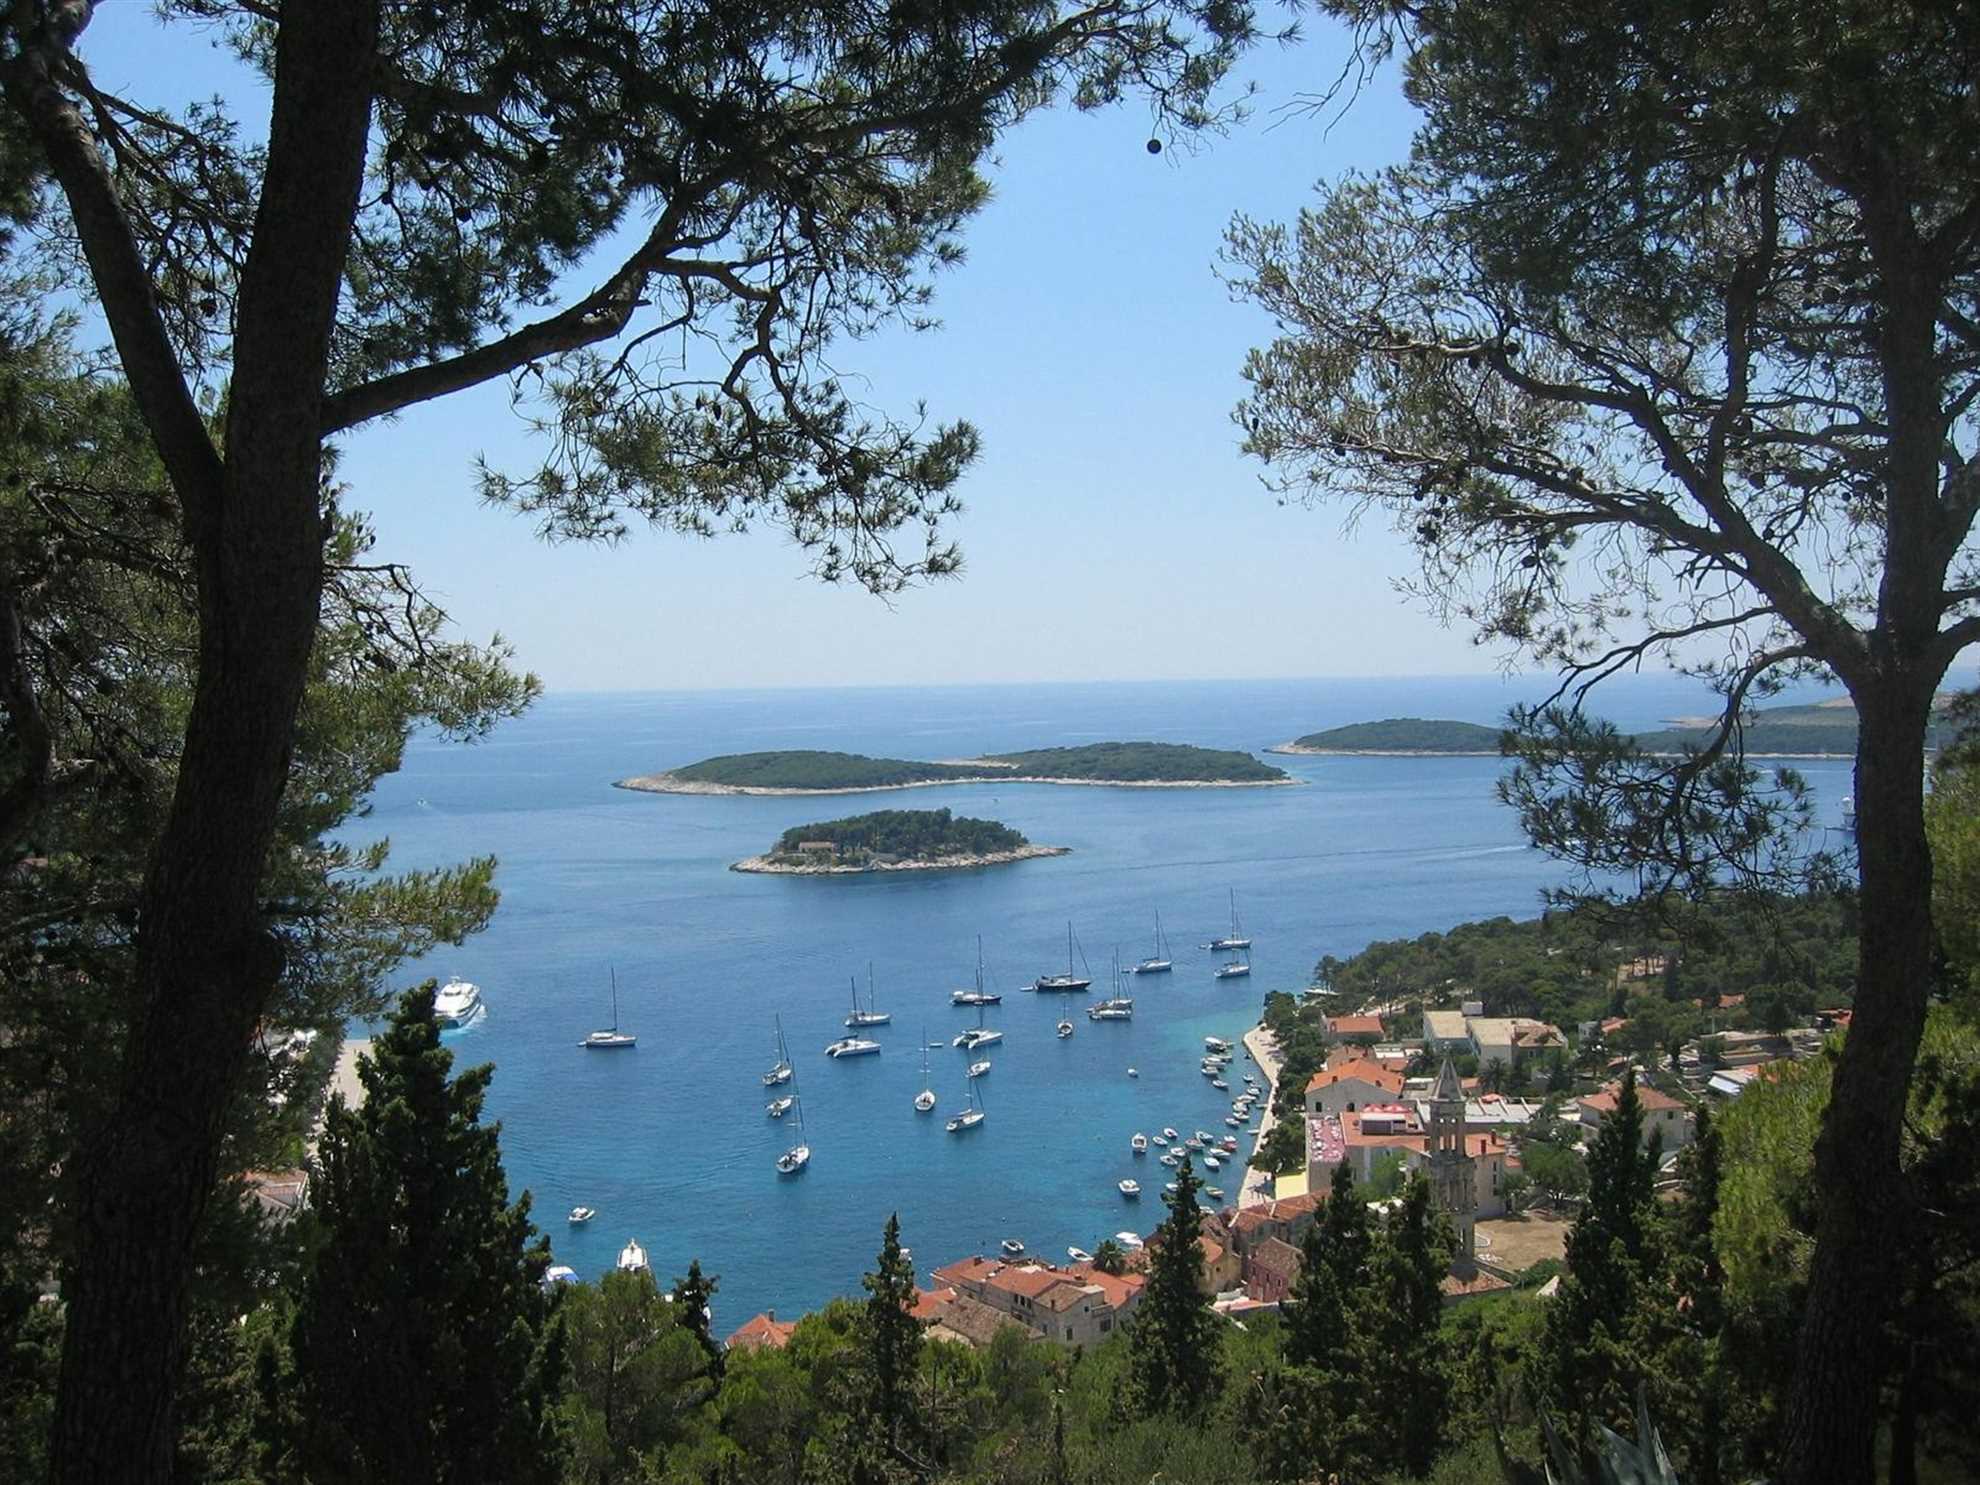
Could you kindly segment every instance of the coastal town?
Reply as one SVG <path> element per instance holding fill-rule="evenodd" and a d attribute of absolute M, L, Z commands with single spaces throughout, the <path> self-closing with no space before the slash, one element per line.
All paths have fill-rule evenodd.
<path fill-rule="evenodd" d="M 1200 1239 L 1199 1287 L 1217 1313 L 1234 1320 L 1279 1309 L 1300 1276 L 1302 1240 L 1321 1212 L 1338 1167 L 1347 1166 L 1361 1190 L 1392 1190 L 1409 1174 L 1421 1172 L 1454 1243 L 1442 1290 L 1447 1305 L 1513 1289 L 1539 1264 L 1559 1269 L 1576 1206 L 1570 1191 L 1545 1191 L 1523 1167 L 1522 1147 L 1539 1138 L 1583 1147 L 1616 1109 L 1621 1076 L 1630 1075 L 1645 1143 L 1659 1150 L 1663 1184 L 1676 1185 L 1676 1158 L 1692 1140 L 1699 1103 L 1731 1100 L 1779 1064 L 1818 1056 L 1827 1033 L 1848 1027 L 1848 1010 L 1829 1011 L 1783 1033 L 1728 1031 L 1681 1049 L 1673 1072 L 1604 1050 L 1627 1026 L 1619 1016 L 1564 1029 L 1531 1018 L 1486 1016 L 1480 1000 L 1386 1016 L 1375 1009 L 1318 1017 L 1329 1048 L 1290 1114 L 1304 1125 L 1304 1160 L 1275 1176 L 1251 1165 L 1235 1202 L 1205 1211 Z M 1007 1326 L 1034 1340 L 1076 1345 L 1095 1344 L 1125 1326 L 1137 1309 L 1160 1232 L 1120 1232 L 1098 1244 L 1110 1257 L 1083 1254 L 1060 1261 L 1014 1252 L 957 1256 L 933 1267 L 915 1293 L 912 1314 L 930 1336 L 985 1348 Z M 1283 1063 L 1275 1035 L 1262 1021 L 1243 1036 L 1244 1055 L 1260 1069 L 1268 1109 L 1254 1149 L 1263 1149 L 1278 1120 Z M 1559 1067 L 1572 1049 L 1593 1076 L 1577 1080 L 1583 1089 L 1536 1096 L 1495 1091 L 1486 1082 L 1527 1084 L 1537 1067 Z M 786 1345 L 797 1323 L 768 1310 L 753 1316 L 728 1334 L 733 1348 Z M 1490 1071 L 1460 1078 L 1458 1059 Z M 1535 1290 L 1546 1298 L 1559 1282 L 1551 1278 Z M 1662 972 L 1657 964 L 1636 966 L 1640 976 Z"/>

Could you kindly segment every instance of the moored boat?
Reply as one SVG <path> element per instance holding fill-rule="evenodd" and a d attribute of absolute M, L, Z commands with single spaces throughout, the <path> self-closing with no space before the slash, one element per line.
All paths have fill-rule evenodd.
<path fill-rule="evenodd" d="M 567 1221 L 572 1225 L 581 1225 L 589 1222 L 594 1219 L 597 1214 L 596 1209 L 581 1205 L 572 1208 L 567 1217 Z"/>
<path fill-rule="evenodd" d="M 437 1023 L 444 1028 L 458 1027 L 466 1024 L 482 1011 L 483 1006 L 478 986 L 454 976 L 434 994 L 434 1014 Z"/>
<path fill-rule="evenodd" d="M 844 1057 L 875 1054 L 882 1050 L 879 1042 L 868 1039 L 850 1036 L 838 1039 L 824 1047 L 825 1054 L 836 1059 Z"/>

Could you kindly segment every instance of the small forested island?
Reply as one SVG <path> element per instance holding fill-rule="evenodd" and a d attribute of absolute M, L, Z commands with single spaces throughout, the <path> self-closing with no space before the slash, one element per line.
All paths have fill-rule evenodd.
<path fill-rule="evenodd" d="M 1284 754 L 1379 754 L 1473 756 L 1498 756 L 1500 729 L 1461 721 L 1394 718 L 1377 721 L 1351 724 L 1303 736 L 1268 751 Z"/>
<path fill-rule="evenodd" d="M 1500 729 L 1461 721 L 1396 718 L 1345 726 L 1310 734 L 1267 751 L 1284 754 L 1378 754 L 1404 756 L 1470 756 L 1499 754 Z M 1744 753 L 1750 757 L 1853 757 L 1858 743 L 1856 709 L 1846 697 L 1818 703 L 1757 709 L 1749 716 L 1743 731 Z M 1717 720 L 1711 717 L 1673 719 L 1660 729 L 1634 734 L 1637 744 L 1651 754 L 1677 754 L 1704 744 Z M 1927 727 L 1927 748 L 1936 752 L 1954 731 L 1942 710 Z"/>
<path fill-rule="evenodd" d="M 892 810 L 797 826 L 783 832 L 768 853 L 735 863 L 731 869 L 743 872 L 818 875 L 881 871 L 967 868 L 1068 854 L 1070 848 L 1033 845 L 1023 834 L 995 821 L 953 816 L 947 808 L 934 810 Z"/>
<path fill-rule="evenodd" d="M 1150 742 L 1110 742 L 1070 747 L 1055 747 L 941 762 L 914 761 L 819 750 L 799 750 L 722 755 L 659 773 L 620 780 L 615 786 L 643 792 L 709 794 L 757 794 L 852 793 L 956 783 L 1040 783 L 1156 787 L 1254 786 L 1296 783 L 1286 772 L 1239 751 Z"/>

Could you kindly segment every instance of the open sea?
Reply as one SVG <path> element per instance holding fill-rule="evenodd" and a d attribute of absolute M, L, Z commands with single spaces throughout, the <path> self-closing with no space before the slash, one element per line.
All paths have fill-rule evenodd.
<path fill-rule="evenodd" d="M 667 796 L 616 790 L 612 781 L 723 753 L 808 747 L 927 759 L 1107 740 L 1169 741 L 1254 750 L 1347 722 L 1409 715 L 1497 723 L 1508 705 L 1543 693 L 1541 681 L 1477 677 L 556 695 L 475 747 L 418 739 L 351 838 L 390 837 L 400 870 L 496 853 L 503 904 L 487 932 L 402 970 L 402 982 L 456 973 L 481 985 L 488 1012 L 448 1038 L 459 1064 L 495 1063 L 491 1095 L 512 1190 L 528 1189 L 559 1261 L 596 1275 L 636 1236 L 664 1284 L 696 1257 L 718 1278 L 717 1334 L 766 1308 L 788 1317 L 857 1289 L 895 1210 L 920 1272 L 1016 1236 L 1045 1259 L 1160 1220 L 1165 1168 L 1128 1150 L 1134 1131 L 1225 1129 L 1229 1100 L 1197 1072 L 1204 1034 L 1239 1037 L 1268 990 L 1304 987 L 1318 958 L 1491 915 L 1532 916 L 1563 868 L 1527 847 L 1492 791 L 1499 759 L 1267 758 L 1304 781 L 1296 788 L 1133 789 L 1039 785 L 973 785 L 809 798 Z M 803 879 L 729 872 L 790 826 L 881 808 L 943 808 L 1001 821 L 1071 855 L 971 871 Z M 964 1104 L 966 1055 L 948 1044 L 977 1014 L 949 1005 L 949 991 L 971 984 L 980 934 L 989 984 L 1005 992 L 987 1021 L 1006 1033 L 978 1087 L 989 1118 L 975 1131 L 950 1137 L 942 1121 Z M 805 1174 L 782 1179 L 771 1166 L 796 1130 L 763 1114 L 777 1016 L 790 1043 L 813 1158 Z M 1629 729 L 1708 709 L 1709 698 L 1683 680 L 1640 676 L 1611 684 L 1602 711 Z M 1149 953 L 1157 911 L 1173 946 L 1174 973 L 1134 978 L 1131 1023 L 1088 1022 L 1116 948 L 1123 964 Z M 881 1055 L 835 1061 L 824 1056 L 870 966 L 879 1008 L 892 1012 Z M 1253 945 L 1251 978 L 1216 982 L 1206 941 L 1226 928 L 1231 892 Z M 1069 919 L 1095 976 L 1091 994 L 1036 996 L 1017 987 L 1065 966 Z M 640 1038 L 631 1052 L 582 1052 L 579 1038 L 609 1021 L 611 974 L 617 974 L 620 1025 Z M 1847 762 L 1802 763 L 1832 824 L 1851 785 Z M 927 1042 L 936 1113 L 913 1111 Z M 579 1203 L 600 1211 L 590 1227 L 568 1228 L 563 1214 Z M 1115 1189 L 1130 1174 L 1146 1189 L 1137 1203 Z M 1242 1172 L 1227 1164 L 1220 1182 L 1234 1201 Z"/>

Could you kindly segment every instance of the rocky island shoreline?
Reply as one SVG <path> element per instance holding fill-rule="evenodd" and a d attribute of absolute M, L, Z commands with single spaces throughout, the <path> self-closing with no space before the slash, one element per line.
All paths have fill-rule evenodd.
<path fill-rule="evenodd" d="M 732 864 L 730 870 L 738 872 L 811 876 L 842 875 L 883 872 L 969 869 L 1070 854 L 1071 847 L 1027 845 L 1006 850 L 931 859 L 910 859 L 853 864 L 827 859 L 795 859 L 780 855 L 753 856 Z"/>

